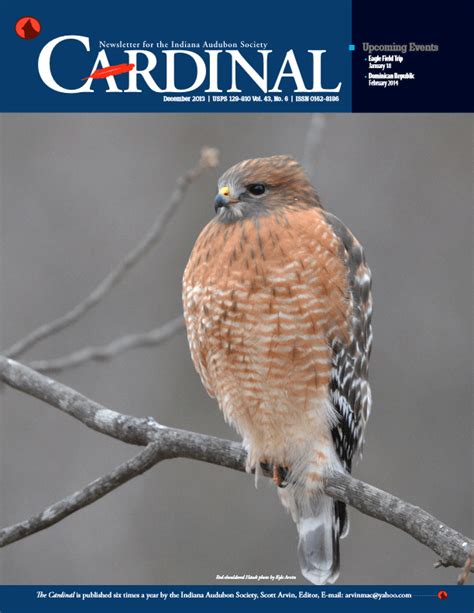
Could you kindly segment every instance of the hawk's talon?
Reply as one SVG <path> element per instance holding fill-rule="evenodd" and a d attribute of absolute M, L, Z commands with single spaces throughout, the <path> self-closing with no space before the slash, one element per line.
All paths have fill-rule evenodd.
<path fill-rule="evenodd" d="M 261 468 L 264 473 L 269 473 L 272 475 L 272 479 L 276 486 L 282 488 L 287 487 L 288 483 L 287 479 L 289 471 L 289 467 L 280 465 L 275 465 L 265 460 L 259 462 Z"/>
<path fill-rule="evenodd" d="M 276 486 L 280 488 L 285 488 L 288 484 L 287 478 L 288 474 L 288 467 L 281 466 L 277 466 L 273 465 L 273 480 Z"/>

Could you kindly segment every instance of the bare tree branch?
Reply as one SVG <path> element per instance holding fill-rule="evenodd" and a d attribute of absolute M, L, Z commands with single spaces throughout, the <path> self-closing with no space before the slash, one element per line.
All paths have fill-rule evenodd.
<path fill-rule="evenodd" d="M 332 497 L 343 501 L 367 515 L 385 522 L 405 532 L 438 554 L 442 566 L 465 567 L 467 558 L 474 552 L 474 541 L 446 525 L 435 517 L 419 507 L 406 502 L 387 492 L 347 475 L 341 474 L 335 474 L 328 479 L 325 489 L 326 493 Z"/>
<path fill-rule="evenodd" d="M 167 224 L 181 202 L 189 187 L 206 169 L 213 168 L 218 165 L 218 150 L 210 148 L 203 148 L 198 164 L 178 179 L 176 187 L 169 200 L 157 216 L 155 221 L 142 239 L 87 297 L 64 315 L 39 327 L 7 349 L 3 354 L 13 357 L 18 357 L 41 340 L 58 332 L 79 319 L 94 306 L 123 278 L 127 271 L 137 264 L 160 239 Z"/>
<path fill-rule="evenodd" d="M 106 345 L 100 346 L 89 346 L 58 358 L 52 359 L 34 361 L 30 363 L 30 367 L 39 372 L 58 372 L 75 367 L 91 360 L 100 361 L 110 360 L 119 354 L 129 349 L 141 347 L 149 347 L 159 345 L 173 337 L 184 328 L 184 321 L 182 315 L 160 326 L 145 333 L 131 334 L 118 338 Z"/>
<path fill-rule="evenodd" d="M 3 547 L 47 528 L 51 526 L 77 511 L 91 504 L 128 481 L 138 476 L 166 457 L 160 443 L 151 443 L 135 456 L 119 466 L 106 476 L 98 478 L 82 489 L 48 507 L 42 512 L 26 520 L 0 530 L 0 547 Z"/>
<path fill-rule="evenodd" d="M 152 418 L 140 418 L 122 414 L 101 405 L 74 390 L 11 359 L 0 356 L 0 378 L 10 386 L 46 402 L 80 421 L 92 429 L 130 444 L 141 445 L 156 444 L 165 459 L 180 457 L 202 461 L 241 471 L 245 470 L 246 453 L 238 443 L 201 434 L 162 426 Z M 474 551 L 474 541 L 461 534 L 422 509 L 404 501 L 391 494 L 344 474 L 333 474 L 327 478 L 325 488 L 327 494 L 352 506 L 363 513 L 399 528 L 437 553 L 443 566 L 453 566 L 466 569 L 469 558 Z"/>

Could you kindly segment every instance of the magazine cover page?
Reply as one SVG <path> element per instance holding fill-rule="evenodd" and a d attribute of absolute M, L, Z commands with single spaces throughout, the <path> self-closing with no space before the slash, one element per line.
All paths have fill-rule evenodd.
<path fill-rule="evenodd" d="M 0 8 L 1 83 L 0 88 L 0 612 L 129 611 L 426 611 L 470 613 L 474 610 L 473 571 L 472 287 L 473 125 L 470 69 L 472 22 L 467 3 L 396 2 L 382 5 L 354 0 L 271 2 L 66 3 L 19 1 Z"/>

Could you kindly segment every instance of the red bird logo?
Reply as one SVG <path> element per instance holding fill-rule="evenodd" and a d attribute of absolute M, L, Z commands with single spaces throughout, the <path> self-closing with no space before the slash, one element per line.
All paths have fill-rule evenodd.
<path fill-rule="evenodd" d="M 39 22 L 36 18 L 29 16 L 24 16 L 17 20 L 15 27 L 15 31 L 17 35 L 25 40 L 30 40 L 35 38 L 39 35 L 41 30 L 41 26 Z"/>

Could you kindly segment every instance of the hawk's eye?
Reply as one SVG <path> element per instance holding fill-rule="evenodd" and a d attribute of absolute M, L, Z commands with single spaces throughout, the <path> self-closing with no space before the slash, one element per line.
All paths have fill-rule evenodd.
<path fill-rule="evenodd" d="M 260 196 L 264 194 L 266 190 L 265 185 L 256 183 L 258 184 L 251 184 L 247 186 L 247 189 L 249 193 L 255 196 Z"/>

